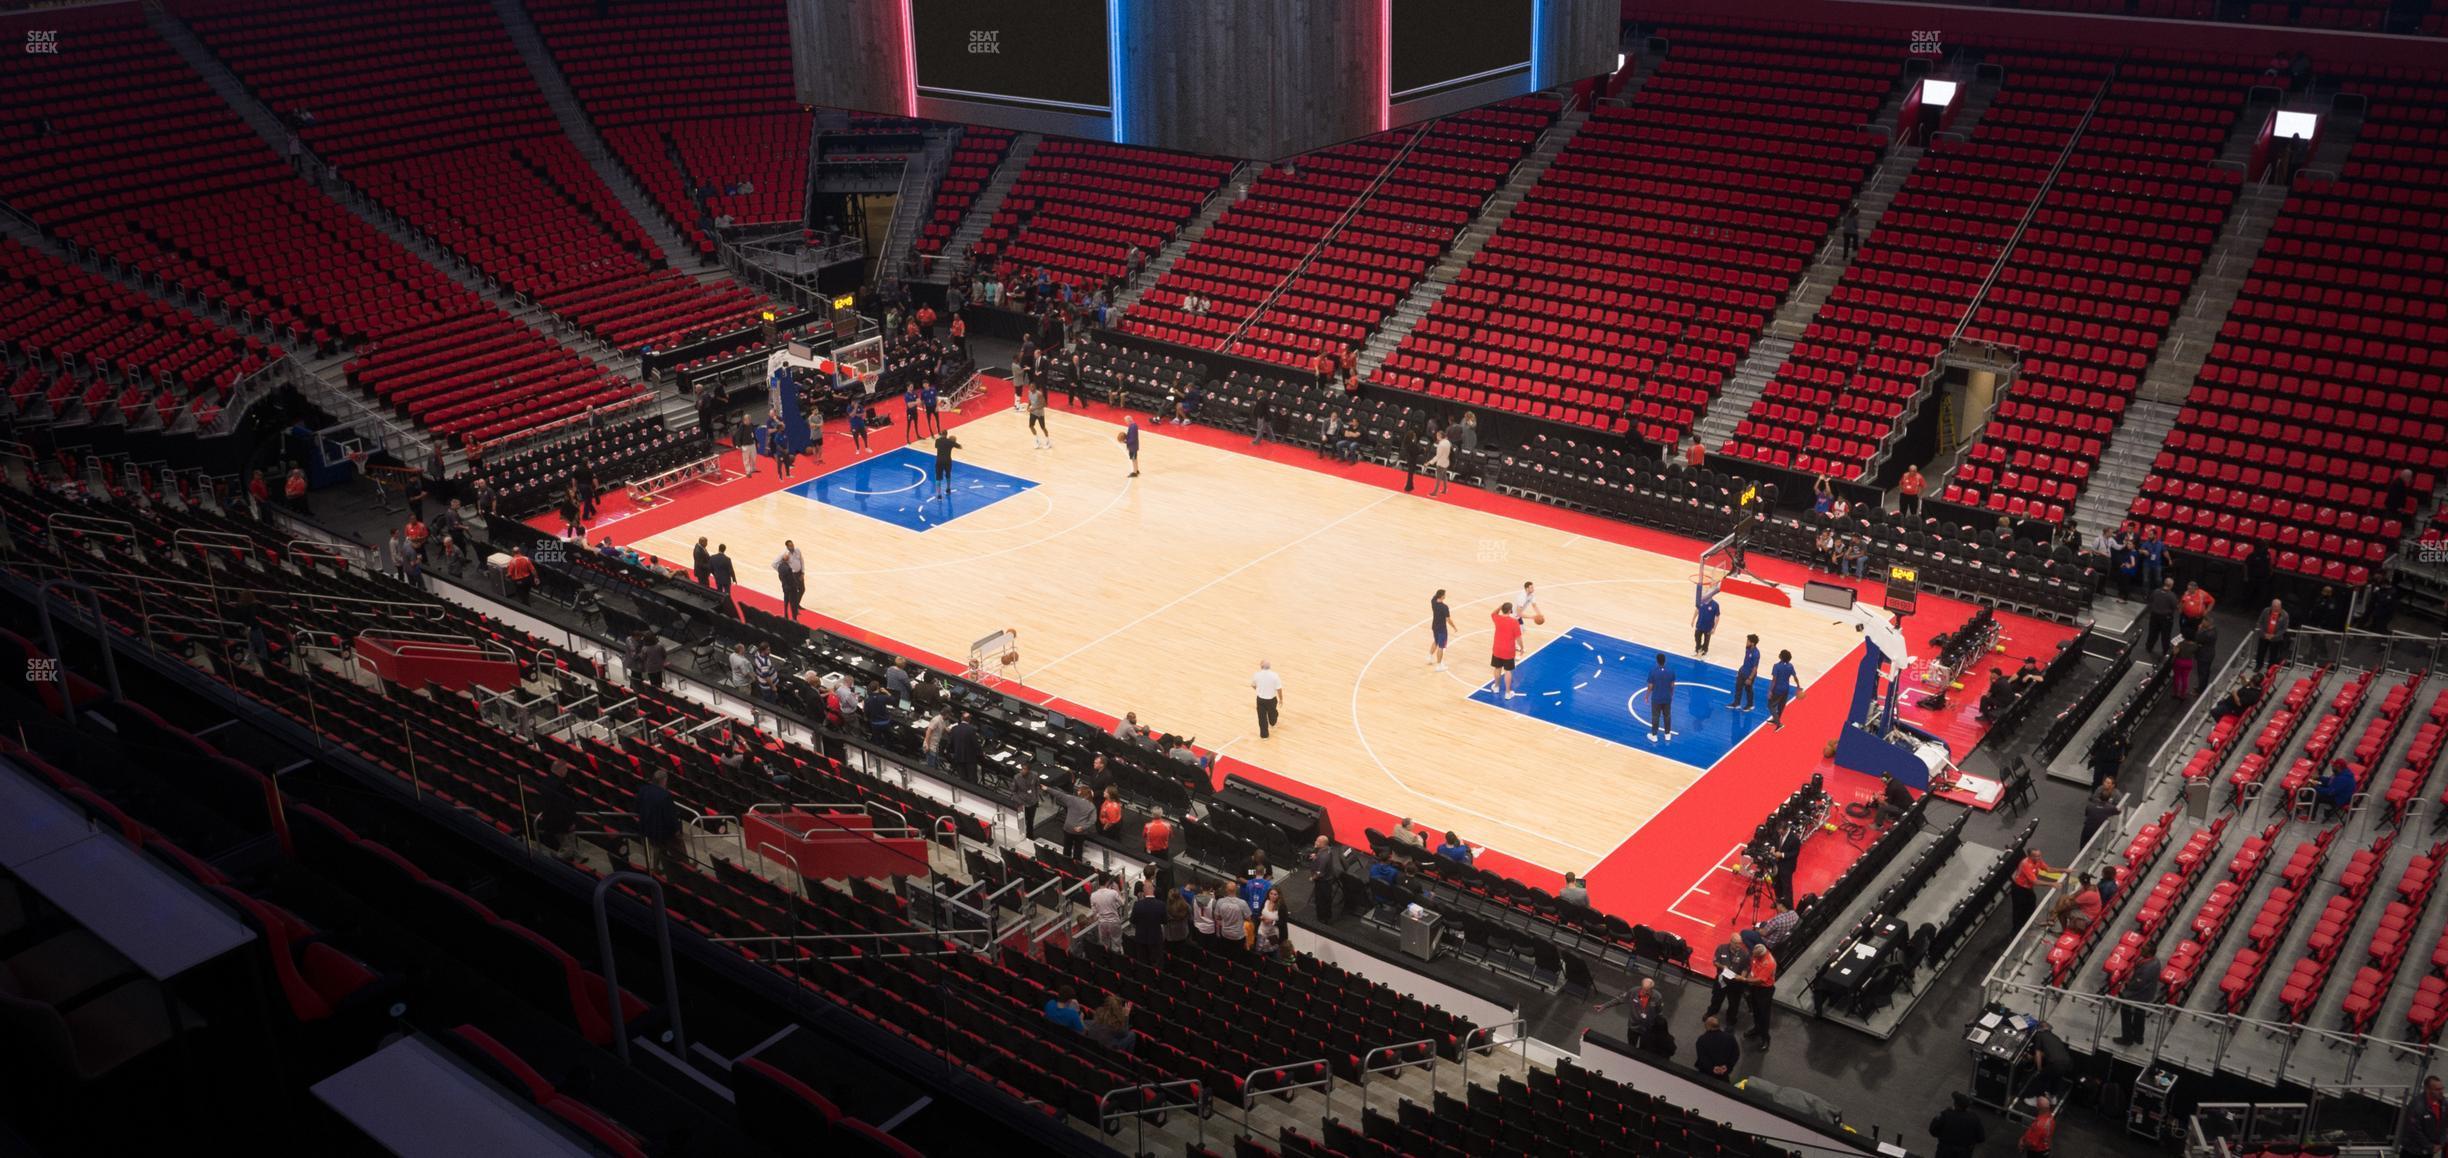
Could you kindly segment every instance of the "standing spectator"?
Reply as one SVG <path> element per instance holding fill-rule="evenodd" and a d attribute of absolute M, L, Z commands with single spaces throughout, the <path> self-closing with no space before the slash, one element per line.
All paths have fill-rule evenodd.
<path fill-rule="evenodd" d="M 2146 590 L 2157 590 L 2163 582 L 2167 556 L 2167 545 L 2158 526 L 2154 524 L 2144 528 L 2139 548 L 2142 556 L 2143 583 Z"/>
<path fill-rule="evenodd" d="M 1260 905 L 1253 932 L 1252 948 L 1262 959 L 1280 956 L 1284 950 L 1282 927 L 1281 895 L 1270 890 Z"/>
<path fill-rule="evenodd" d="M 1283 681 L 1271 668 L 1270 661 L 1262 659 L 1250 683 L 1255 692 L 1256 715 L 1261 739 L 1269 738 L 1271 726 L 1277 725 L 1283 692 Z"/>
<path fill-rule="evenodd" d="M 2147 618 L 2146 650 L 2156 653 L 2164 653 L 2170 644 L 2177 614 L 2180 609 L 2180 599 L 2174 589 L 2173 579 L 2163 579 L 2154 582 L 2145 602 L 2145 610 Z"/>
<path fill-rule="evenodd" d="M 1777 974 L 1778 964 L 1765 943 L 1752 946 L 1750 965 L 1745 976 L 1752 1019 L 1752 1028 L 1747 1036 L 1757 1041 L 1759 1049 L 1764 1052 L 1769 1048 L 1771 1040 L 1769 1020 Z"/>
<path fill-rule="evenodd" d="M 712 578 L 715 589 L 726 597 L 730 596 L 736 581 L 736 572 L 733 562 L 727 553 L 727 544 L 718 544 L 715 553 L 708 559 L 708 573 Z"/>
<path fill-rule="evenodd" d="M 1097 809 L 1094 802 L 1086 795 L 1082 785 L 1075 782 L 1063 796 L 1063 831 L 1062 850 L 1065 857 L 1075 860 L 1080 858 L 1086 840 L 1095 825 Z"/>
<path fill-rule="evenodd" d="M 771 421 L 760 421 L 751 429 L 744 416 L 739 419 L 734 431 L 734 444 L 741 450 L 743 475 L 753 476 L 757 473 L 756 466 L 759 455 L 769 452 L 773 441 L 774 427 Z"/>
<path fill-rule="evenodd" d="M 576 806 L 566 784 L 570 765 L 556 756 L 536 786 L 532 801 L 537 810 L 533 822 L 532 837 L 551 853 L 565 859 L 576 859 L 577 849 L 574 833 L 577 821 Z"/>
<path fill-rule="evenodd" d="M 1985 1125 L 1973 1110 L 1970 1098 L 1961 1092 L 1952 1095 L 1952 1104 L 1933 1119 L 1928 1128 L 1936 1144 L 1932 1158 L 1973 1158 L 1980 1144 L 1986 1140 Z"/>
<path fill-rule="evenodd" d="M 1152 879 L 1142 879 L 1137 886 L 1136 895 L 1128 914 L 1131 952 L 1134 960 L 1152 970 L 1161 970 L 1166 956 L 1165 938 L 1167 915 L 1167 903 L 1156 895 L 1155 884 Z"/>
<path fill-rule="evenodd" d="M 2125 1004 L 2119 1004 L 2119 1031 L 2114 1040 L 2120 1045 L 2137 1046 L 2144 1040 L 2148 1026 L 2148 1011 L 2144 1006 L 2164 1002 L 2166 993 L 2161 960 L 2146 947 L 2133 965 L 2117 995 Z"/>
<path fill-rule="evenodd" d="M 2127 741 L 2121 729 L 2112 727 L 2096 741 L 2090 754 L 2094 789 L 2107 784 L 2120 775 L 2127 752 Z"/>
<path fill-rule="evenodd" d="M 1316 917 L 1322 924 L 1333 921 L 1336 891 L 1342 879 L 1342 850 L 1326 836 L 1320 834 L 1313 842 L 1308 864 L 1308 871 Z"/>
<path fill-rule="evenodd" d="M 1219 885 L 1210 907 L 1215 936 L 1224 944 L 1235 947 L 1244 947 L 1252 935 L 1251 924 L 1252 912 L 1248 903 L 1238 894 Z"/>
<path fill-rule="evenodd" d="M 1124 943 L 1126 901 L 1116 878 L 1110 874 L 1099 874 L 1089 898 L 1089 906 L 1098 942 L 1109 952 L 1122 952 Z"/>
<path fill-rule="evenodd" d="M 1704 1029 L 1695 1042 L 1695 1067 L 1705 1077 L 1722 1082 L 1730 1082 L 1731 1069 L 1740 1061 L 1741 1047 L 1735 1035 L 1723 1028 L 1718 1018 L 1712 1015 L 1704 1017 Z"/>
<path fill-rule="evenodd" d="M 1144 850 L 1151 861 L 1161 865 L 1171 857 L 1170 843 L 1173 836 L 1173 827 L 1161 811 L 1151 814 L 1142 831 Z"/>
<path fill-rule="evenodd" d="M 293 468 L 284 483 L 284 495 L 288 506 L 302 515 L 312 514 L 307 501 L 307 481 L 302 468 Z"/>
<path fill-rule="evenodd" d="M 1430 497 L 1443 495 L 1450 489 L 1454 444 L 1448 431 L 1439 430 L 1434 433 L 1434 440 L 1427 465 L 1433 482 Z"/>
<path fill-rule="evenodd" d="M 1857 249 L 1860 225 L 1858 203 L 1848 204 L 1842 219 L 1842 238 L 1845 257 L 1848 261 L 1852 259 Z"/>
<path fill-rule="evenodd" d="M 2133 599 L 2141 589 L 2143 578 L 2142 553 L 2129 532 L 2120 536 L 2112 554 L 2113 566 L 2121 597 Z"/>
<path fill-rule="evenodd" d="M 2199 645 L 2190 634 L 2177 636 L 2171 654 L 2171 681 L 2173 694 L 2179 703 L 2190 699 Z"/>
<path fill-rule="evenodd" d="M 943 760 L 942 745 L 953 723 L 948 711 L 938 708 L 930 716 L 921 736 L 923 765 L 930 770 L 940 768 Z M 1034 830 L 1034 812 L 1028 813 L 1029 831 Z M 1047 803 L 1041 797 L 1038 803 Z"/>
<path fill-rule="evenodd" d="M 1118 841 L 1125 812 L 1118 795 L 1118 787 L 1108 786 L 1103 791 L 1101 799 L 1098 803 L 1097 828 L 1099 835 Z"/>
<path fill-rule="evenodd" d="M 1170 945 L 1186 942 L 1191 934 L 1194 907 L 1184 894 L 1186 890 L 1171 890 L 1164 895 L 1165 917 L 1163 940 Z"/>
<path fill-rule="evenodd" d="M 785 540 L 783 552 L 775 559 L 774 565 L 781 588 L 787 618 L 795 622 L 801 613 L 806 588 L 804 556 L 793 540 Z"/>
<path fill-rule="evenodd" d="M 2038 902 L 2038 891 L 2042 875 L 2060 871 L 2048 864 L 2037 849 L 2028 849 L 2025 856 L 2013 873 L 2010 894 L 2014 926 L 2019 928 L 2027 923 L 2036 911 Z"/>
<path fill-rule="evenodd" d="M 2190 636 L 2195 634 L 2216 604 L 2216 599 L 2197 581 L 2189 581 L 2179 601 L 2179 628 L 2183 634 Z"/>
<path fill-rule="evenodd" d="M 2086 803 L 2081 832 L 2081 843 L 2088 844 L 2097 831 L 2119 815 L 2120 808 L 2113 784 L 2104 784 L 2094 791 Z"/>
<path fill-rule="evenodd" d="M 2435 1075 L 2426 1077 L 2421 1092 L 2407 1103 L 2400 1115 L 2397 1131 L 2396 1147 L 2401 1158 L 2431 1158 L 2441 1153 L 2444 1145 L 2448 1145 L 2448 1097 L 2444 1097 L 2442 1078 Z"/>
<path fill-rule="evenodd" d="M 635 791 L 635 808 L 639 834 L 646 848 L 649 869 L 659 875 L 668 875 L 679 867 L 685 856 L 677 807 L 668 789 L 668 770 L 658 768 L 652 772 L 650 778 Z"/>
<path fill-rule="evenodd" d="M 692 548 L 692 574 L 698 585 L 711 585 L 709 538 L 701 535 Z"/>
<path fill-rule="evenodd" d="M 2317 630 L 2334 631 L 2342 630 L 2346 623 L 2346 605 L 2338 596 L 2334 586 L 2324 584 L 2319 590 L 2307 614 L 2306 625 Z"/>
<path fill-rule="evenodd" d="M 2244 592 L 2243 603 L 2257 606 L 2270 594 L 2273 562 L 2271 551 L 2266 545 L 2248 542 L 2244 545 L 2246 553 L 2243 559 Z"/>
<path fill-rule="evenodd" d="M 2056 1123 L 2051 1098 L 2041 1094 L 2032 1100 L 2033 1116 L 2031 1123 L 2019 1140 L 2024 1158 L 2048 1158 L 2052 1150 Z"/>
<path fill-rule="evenodd" d="M 2256 619 L 2257 652 L 2256 666 L 2266 668 L 2274 663 L 2286 662 L 2292 622 L 2281 600 L 2273 598 L 2266 609 Z"/>
<path fill-rule="evenodd" d="M 2408 519 L 2417 512 L 2413 501 L 2416 493 L 2414 474 L 2410 468 L 2401 468 L 2390 477 L 2386 487 L 2384 503 L 2384 518 Z"/>
<path fill-rule="evenodd" d="M 982 752 L 982 738 L 970 712 L 963 710 L 947 731 L 942 746 L 942 754 L 953 772 L 965 779 L 975 781 Z"/>
<path fill-rule="evenodd" d="M 504 578 L 512 598 L 521 603 L 528 602 L 536 585 L 536 565 L 523 548 L 514 548 L 510 558 L 504 567 Z M 421 576 L 424 563 L 421 551 L 410 557 L 409 566 L 412 572 Z"/>
<path fill-rule="evenodd" d="M 1917 518 L 1922 515 L 1922 498 L 1927 482 L 1917 465 L 1909 465 L 1899 483 L 1899 499 L 1898 510 L 1901 515 Z"/>
<path fill-rule="evenodd" d="M 1738 936 L 1730 936 L 1712 955 L 1714 968 L 1712 997 L 1705 1014 L 1712 1017 L 1723 1008 L 1730 1019 L 1739 1019 L 1742 1003 L 1741 980 L 1748 967 L 1749 957 L 1748 945 Z"/>

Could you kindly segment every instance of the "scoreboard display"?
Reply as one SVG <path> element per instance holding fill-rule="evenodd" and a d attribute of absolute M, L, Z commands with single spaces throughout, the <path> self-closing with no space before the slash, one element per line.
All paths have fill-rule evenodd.
<path fill-rule="evenodd" d="M 1511 79 L 1526 81 L 1533 68 L 1533 28 L 1536 0 L 1388 0 L 1390 43 L 1390 100 L 1397 105 L 1465 87 Z"/>
<path fill-rule="evenodd" d="M 1275 160 L 1612 71 L 1620 32 L 1620 0 L 788 0 L 795 88 L 802 103 L 1223 156 Z"/>
<path fill-rule="evenodd" d="M 1112 110 L 1108 0 L 908 0 L 917 93 L 919 97 L 1108 116 Z"/>

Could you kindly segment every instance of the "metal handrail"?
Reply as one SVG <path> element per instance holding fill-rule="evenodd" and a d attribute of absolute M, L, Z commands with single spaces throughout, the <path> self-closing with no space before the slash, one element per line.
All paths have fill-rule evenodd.
<path fill-rule="evenodd" d="M 1202 1082 L 1196 1079 L 1180 1079 L 1173 1081 L 1137 1084 L 1112 1090 L 1098 1096 L 1096 1102 L 1099 1125 L 1109 1134 L 1119 1134 L 1118 1119 L 1129 1118 L 1137 1120 L 1137 1133 L 1133 1147 L 1134 1153 L 1145 1153 L 1145 1131 L 1147 1117 L 1166 1115 L 1178 1109 L 1196 1110 L 1195 1117 L 1200 1121 L 1199 1142 L 1203 1148 L 1206 1093 Z M 1114 1099 L 1127 1093 L 1144 1101 L 1157 1092 L 1176 1089 L 1187 1087 L 1188 1101 L 1179 1104 L 1141 1105 L 1138 1109 L 1116 1110 L 1109 1107 Z"/>
<path fill-rule="evenodd" d="M 100 643 L 111 697 L 115 701 L 123 698 L 116 658 L 116 649 L 111 646 L 111 627 L 98 593 L 83 584 L 64 579 L 52 579 L 40 584 L 35 593 L 45 649 L 62 674 L 60 686 L 64 720 L 72 726 L 76 723 L 77 710 L 74 690 L 67 685 L 63 653 L 59 645 L 50 597 L 55 589 L 64 589 L 70 593 L 68 601 L 72 607 L 78 606 L 75 594 L 81 593 L 91 600 L 94 630 Z"/>
<path fill-rule="evenodd" d="M 1439 1059 L 1435 1039 L 1421 1039 L 1378 1047 L 1367 1051 L 1363 1056 L 1358 1075 L 1358 1083 L 1361 1088 L 1363 1115 L 1369 1111 L 1370 1078 L 1377 1073 L 1396 1073 L 1415 1066 L 1426 1066 L 1433 1073 Z M 1424 1057 L 1406 1059 L 1402 1054 L 1417 1050 L 1424 1050 Z M 1392 1060 L 1382 1064 L 1372 1063 L 1381 1054 L 1393 1055 Z"/>
<path fill-rule="evenodd" d="M 1249 1115 L 1253 1108 L 1252 1101 L 1259 1093 L 1287 1095 L 1304 1089 L 1322 1089 L 1330 1101 L 1336 1080 L 1330 1059 L 1318 1058 L 1260 1067 L 1240 1076 L 1241 1135 L 1250 1136 Z M 1314 1065 L 1321 1077 L 1312 1081 L 1294 1082 L 1259 1090 L 1255 1086 L 1258 1076 L 1273 1071 L 1297 1070 Z"/>
<path fill-rule="evenodd" d="M 468 636 L 385 627 L 359 629 L 355 638 L 385 643 L 396 641 L 401 645 L 394 649 L 407 654 L 424 645 L 443 644 L 474 648 L 482 657 L 516 663 L 518 658 L 515 650 L 495 641 L 476 639 Z"/>
<path fill-rule="evenodd" d="M 1487 1026 L 1475 1027 L 1462 1036 L 1457 1049 L 1460 1058 L 1465 1085 L 1469 1082 L 1470 1060 L 1474 1052 L 1491 1051 L 1506 1046 L 1517 1046 L 1529 1040 L 1524 1019 L 1516 1019 Z M 1530 1059 L 1526 1050 L 1517 1050 L 1522 1060 L 1523 1076 L 1527 1079 Z M 1496 1035 L 1509 1030 L 1513 1036 L 1501 1041 L 1497 1040 Z"/>
<path fill-rule="evenodd" d="M 626 870 L 609 873 L 596 884 L 591 899 L 601 958 L 600 972 L 605 980 L 613 1041 L 618 1055 L 625 1064 L 630 1058 L 622 990 L 618 980 L 618 961 L 613 951 L 606 899 L 615 883 L 638 882 L 651 888 L 655 931 L 665 982 L 666 1008 L 675 1055 L 685 1058 L 689 1052 L 682 1020 L 677 977 L 670 935 L 670 921 L 662 882 L 649 875 Z"/>

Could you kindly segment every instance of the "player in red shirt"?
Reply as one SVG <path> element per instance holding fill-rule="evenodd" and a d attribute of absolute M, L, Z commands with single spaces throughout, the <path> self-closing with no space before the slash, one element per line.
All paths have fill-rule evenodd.
<path fill-rule="evenodd" d="M 1513 673 L 1520 648 L 1522 628 L 1521 621 L 1514 615 L 1514 605 L 1508 600 L 1492 616 L 1494 639 L 1491 651 L 1491 666 L 1494 672 L 1493 681 L 1500 692 L 1500 698 L 1511 698 L 1518 694 L 1513 691 Z"/>

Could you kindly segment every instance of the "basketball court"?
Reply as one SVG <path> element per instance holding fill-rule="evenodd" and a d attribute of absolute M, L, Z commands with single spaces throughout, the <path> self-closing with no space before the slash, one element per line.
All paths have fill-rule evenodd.
<path fill-rule="evenodd" d="M 809 613 L 958 668 L 972 641 L 1004 628 L 1017 632 L 1021 693 L 1099 722 L 1133 711 L 1149 728 L 1192 736 L 1229 770 L 1327 801 L 1342 840 L 1401 817 L 1460 834 L 1492 868 L 1550 885 L 1566 870 L 1591 876 L 1594 903 L 1639 920 L 1667 909 L 1707 927 L 1706 879 L 1772 807 L 1817 770 L 1845 778 L 1817 757 L 1841 717 L 1860 637 L 1826 612 L 1758 586 L 1730 585 L 1711 655 L 1694 657 L 1691 628 L 1700 543 L 1469 489 L 1436 498 L 1401 491 L 1399 471 L 1344 465 L 1280 443 L 1261 446 L 1208 427 L 1144 426 L 1141 477 L 1131 479 L 1112 412 L 1056 409 L 1053 450 L 1038 449 L 1000 382 L 952 422 L 957 464 L 946 493 L 936 496 L 931 439 L 901 447 L 897 427 L 874 435 L 874 453 L 854 460 L 839 430 L 829 432 L 823 464 L 802 456 L 787 482 L 762 461 L 758 476 L 675 492 L 670 501 L 599 524 L 596 534 L 683 565 L 699 536 L 729 547 L 746 599 L 777 608 L 780 584 L 771 564 L 789 538 L 807 554 Z M 1535 580 L 1544 624 L 1530 624 L 1511 699 L 1490 687 L 1491 614 Z M 1785 731 L 1768 728 L 1766 668 L 1789 649 L 1806 693 L 1787 710 Z M 1281 726 L 1260 739 L 1248 680 L 1264 658 L 1286 681 Z M 1755 710 L 1729 706 L 1745 633 L 1758 633 L 1765 654 Z M 1671 735 L 1655 736 L 1646 677 L 1662 653 L 1677 678 Z M 1445 672 L 1428 662 L 1430 594 L 1442 588 L 1456 617 Z M 1845 674 L 1823 694 L 1808 690 L 1832 670 Z"/>

